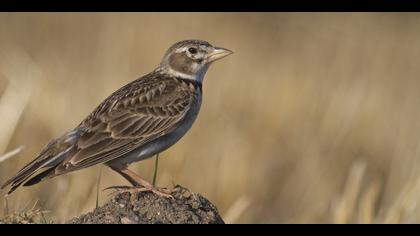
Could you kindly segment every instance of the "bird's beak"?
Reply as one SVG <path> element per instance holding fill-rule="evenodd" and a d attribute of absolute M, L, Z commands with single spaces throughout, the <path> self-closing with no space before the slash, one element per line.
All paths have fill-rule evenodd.
<path fill-rule="evenodd" d="M 231 50 L 219 47 L 214 47 L 212 51 L 208 54 L 207 58 L 207 62 L 210 63 L 225 57 L 233 53 Z"/>

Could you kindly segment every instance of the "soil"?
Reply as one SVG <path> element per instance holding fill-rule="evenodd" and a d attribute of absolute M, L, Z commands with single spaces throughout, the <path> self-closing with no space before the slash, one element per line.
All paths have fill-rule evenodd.
<path fill-rule="evenodd" d="M 67 222 L 71 224 L 225 224 L 215 206 L 205 198 L 198 194 L 190 192 L 188 189 L 178 185 L 170 192 L 174 199 L 165 198 L 150 192 L 143 192 L 134 194 L 126 193 L 117 194 L 112 198 L 103 206 L 96 209 L 89 213 L 74 218 Z"/>

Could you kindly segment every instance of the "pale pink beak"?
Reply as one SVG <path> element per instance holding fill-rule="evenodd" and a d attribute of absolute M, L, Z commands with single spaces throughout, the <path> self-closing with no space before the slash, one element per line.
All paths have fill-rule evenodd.
<path fill-rule="evenodd" d="M 219 47 L 214 47 L 212 51 L 208 54 L 207 59 L 207 63 L 210 63 L 223 58 L 233 53 L 231 50 Z"/>

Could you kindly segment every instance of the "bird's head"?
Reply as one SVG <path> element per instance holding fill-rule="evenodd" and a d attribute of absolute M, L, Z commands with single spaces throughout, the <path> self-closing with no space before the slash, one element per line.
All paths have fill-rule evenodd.
<path fill-rule="evenodd" d="M 185 40 L 176 43 L 168 49 L 160 65 L 168 73 L 173 75 L 200 81 L 202 80 L 210 64 L 215 61 L 225 57 L 233 53 L 232 51 L 227 49 L 213 46 L 206 41 L 198 40 Z"/>

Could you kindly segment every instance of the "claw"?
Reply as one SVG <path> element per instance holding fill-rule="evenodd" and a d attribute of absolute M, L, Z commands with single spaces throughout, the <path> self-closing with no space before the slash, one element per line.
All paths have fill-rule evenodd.
<path fill-rule="evenodd" d="M 112 186 L 108 187 L 102 190 L 103 191 L 111 190 L 126 189 L 133 188 L 130 186 Z"/>
<path fill-rule="evenodd" d="M 102 190 L 102 191 L 113 190 L 112 192 L 111 192 L 107 195 L 108 197 L 117 195 L 118 193 L 122 193 L 123 190 L 127 190 L 131 188 L 130 186 L 112 186 L 108 187 Z"/>

